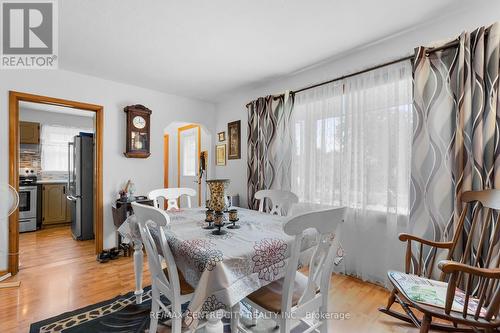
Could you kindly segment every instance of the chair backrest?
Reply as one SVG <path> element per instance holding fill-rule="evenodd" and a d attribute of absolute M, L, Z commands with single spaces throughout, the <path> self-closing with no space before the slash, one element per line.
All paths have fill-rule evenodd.
<path fill-rule="evenodd" d="M 292 192 L 288 191 L 278 190 L 261 190 L 255 193 L 255 199 L 259 199 L 259 211 L 264 213 L 265 203 L 266 199 L 271 202 L 271 208 L 269 212 L 271 214 L 282 216 L 286 214 L 284 213 L 289 211 L 291 206 L 299 201 L 297 195 Z M 266 203 L 269 204 L 269 202 Z"/>
<path fill-rule="evenodd" d="M 182 196 L 187 196 L 187 204 L 188 208 L 191 208 L 191 197 L 196 196 L 196 190 L 189 188 L 165 188 L 161 189 L 157 189 L 152 191 L 148 193 L 148 198 L 154 202 L 154 206 L 161 209 L 158 198 L 163 198 L 167 203 L 167 210 L 179 209 L 178 203 L 178 199 Z"/>
<path fill-rule="evenodd" d="M 462 193 L 461 200 L 465 206 L 458 220 L 453 240 L 453 244 L 448 256 L 448 260 L 452 260 L 469 266 L 486 269 L 500 269 L 500 190 L 491 189 L 480 191 L 470 191 Z M 464 288 L 467 295 L 479 298 L 485 307 L 495 307 L 497 312 L 500 301 L 500 284 L 498 280 L 485 278 L 479 279 L 469 274 L 462 273 L 453 278 L 453 283 Z"/>
<path fill-rule="evenodd" d="M 476 267 L 487 268 L 498 268 L 500 264 L 500 225 L 499 220 L 500 214 L 500 190 L 484 190 L 482 191 L 474 191 L 464 192 L 461 197 L 461 200 L 465 205 L 458 221 L 453 240 L 453 247 L 448 259 L 451 259 L 459 254 L 460 258 L 457 257 L 455 261 Z M 466 235 L 462 243 L 465 247 L 463 249 L 457 249 L 460 238 Z"/>
<path fill-rule="evenodd" d="M 287 265 L 282 297 L 282 313 L 289 313 L 292 303 L 293 289 L 300 257 L 304 232 L 308 229 L 314 229 L 317 233 L 317 244 L 314 249 L 309 265 L 309 272 L 307 286 L 299 301 L 299 306 L 309 301 L 314 297 L 327 298 L 333 266 L 333 259 L 334 255 L 333 242 L 338 225 L 343 222 L 346 214 L 346 207 L 338 207 L 310 212 L 292 217 L 288 220 L 284 226 L 284 232 L 289 235 L 295 237 L 291 250 L 289 261 Z"/>
<path fill-rule="evenodd" d="M 153 283 L 158 283 L 163 286 L 162 290 L 169 298 L 180 295 L 180 286 L 179 277 L 177 271 L 177 267 L 166 238 L 165 229 L 170 223 L 169 216 L 161 209 L 137 203 L 132 203 L 132 207 L 137 220 L 142 242 L 143 242 L 146 252 Z M 168 275 L 165 274 L 162 268 L 162 260 L 164 260 L 168 271 Z"/>

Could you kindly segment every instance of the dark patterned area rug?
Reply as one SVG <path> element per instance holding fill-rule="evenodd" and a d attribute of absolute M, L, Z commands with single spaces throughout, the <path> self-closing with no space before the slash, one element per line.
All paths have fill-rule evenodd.
<path fill-rule="evenodd" d="M 133 292 L 118 296 L 112 299 L 95 304 L 69 312 L 31 324 L 30 329 L 30 333 L 54 333 L 58 332 L 71 333 L 113 332 L 132 333 L 140 333 L 147 332 L 149 328 L 151 304 L 151 291 L 150 287 L 145 287 L 144 291 L 142 304 L 137 305 L 135 302 L 135 296 Z M 277 332 L 274 321 L 266 320 L 259 320 L 257 326 L 251 328 L 250 331 L 258 333 L 263 332 Z M 241 310 L 242 320 L 249 319 L 250 313 L 250 309 L 242 303 Z M 159 323 L 158 332 L 163 333 L 171 333 L 170 327 L 164 323 Z M 303 323 L 298 323 L 298 325 L 292 329 L 293 333 L 305 332 L 306 328 Z M 223 319 L 225 333 L 231 333 L 229 318 Z M 186 310 L 188 304 L 184 304 L 182 311 Z M 168 304 L 167 300 L 163 299 L 164 304 Z"/>
<path fill-rule="evenodd" d="M 30 333 L 52 333 L 59 332 L 70 333 L 115 332 L 140 333 L 147 331 L 149 328 L 151 304 L 151 292 L 150 287 L 144 288 L 143 303 L 138 305 L 135 302 L 135 296 L 133 292 L 128 293 L 100 303 L 95 304 L 73 311 L 64 313 L 60 315 L 31 324 L 30 329 Z M 158 332 L 170 332 L 170 326 L 159 324 Z M 224 320 L 224 331 L 230 333 L 229 321 Z M 163 303 L 168 304 L 166 298 Z M 184 311 L 188 304 L 183 307 Z"/>

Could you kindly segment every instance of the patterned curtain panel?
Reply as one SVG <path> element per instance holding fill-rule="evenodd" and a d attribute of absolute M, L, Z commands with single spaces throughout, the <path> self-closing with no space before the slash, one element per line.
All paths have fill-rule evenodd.
<path fill-rule="evenodd" d="M 248 189 L 248 207 L 251 209 L 258 209 L 258 202 L 254 197 L 256 192 L 263 189 L 274 189 L 291 190 L 291 163 L 292 141 L 291 126 L 290 122 L 294 101 L 294 93 L 284 95 L 262 97 L 248 104 L 248 173 L 247 177 Z"/>
<path fill-rule="evenodd" d="M 458 39 L 458 46 L 446 48 L 437 52 L 431 52 L 425 47 L 416 48 L 414 68 L 414 132 L 412 156 L 411 199 L 410 223 L 414 233 L 439 241 L 452 239 L 454 226 L 462 209 L 460 202 L 460 194 L 465 191 L 499 187 L 500 180 L 499 109 L 499 70 L 500 24 L 496 23 L 488 28 L 482 27 L 470 33 L 462 33 Z"/>

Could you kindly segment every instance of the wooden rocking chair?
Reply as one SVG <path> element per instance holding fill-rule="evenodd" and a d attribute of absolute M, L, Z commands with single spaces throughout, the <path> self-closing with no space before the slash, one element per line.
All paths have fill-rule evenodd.
<path fill-rule="evenodd" d="M 386 307 L 379 308 L 379 311 L 419 327 L 421 332 L 427 332 L 431 329 L 454 332 L 497 332 L 500 325 L 500 265 L 500 190 L 475 191 L 462 193 L 461 200 L 466 205 L 460 216 L 452 242 L 436 242 L 427 240 L 408 234 L 400 234 L 399 239 L 407 243 L 405 273 L 389 272 L 389 279 L 394 287 Z M 431 305 L 413 300 L 401 283 L 395 276 L 427 282 L 441 286 L 441 291 L 446 290 L 445 303 L 440 305 Z M 433 268 L 435 264 L 436 256 L 439 251 L 447 251 L 447 260 L 440 261 L 438 265 L 441 271 L 438 282 L 432 279 Z M 471 217 L 471 225 L 466 239 L 462 243 L 460 235 L 464 235 L 464 223 L 467 217 Z M 399 303 L 406 314 L 390 309 L 394 302 Z M 418 243 L 419 254 L 415 257 L 412 251 L 412 242 Z M 413 313 L 415 309 L 424 314 L 422 321 Z M 431 260 L 429 266 L 424 264 L 423 253 Z M 440 323 L 433 322 L 433 318 L 440 318 Z M 424 246 L 430 251 L 424 252 Z"/>

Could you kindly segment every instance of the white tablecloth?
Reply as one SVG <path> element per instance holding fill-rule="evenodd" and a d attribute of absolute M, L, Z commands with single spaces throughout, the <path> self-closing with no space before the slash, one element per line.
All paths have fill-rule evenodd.
<path fill-rule="evenodd" d="M 228 233 L 222 236 L 212 235 L 212 230 L 203 229 L 205 216 L 205 210 L 199 208 L 182 210 L 177 212 L 168 212 L 171 219 L 171 224 L 167 231 L 167 239 L 177 265 L 188 283 L 195 287 L 195 293 L 186 313 L 186 323 L 190 326 L 195 326 L 200 318 L 207 313 L 220 309 L 228 310 L 248 295 L 271 282 L 284 277 L 287 261 L 290 254 L 291 244 L 294 238 L 285 234 L 282 227 L 287 218 L 257 212 L 252 210 L 238 209 L 240 229 L 225 229 Z M 298 266 L 304 264 L 311 255 L 311 251 L 306 251 L 316 244 L 316 235 L 311 229 L 305 233 L 302 245 L 303 252 Z M 129 218 L 128 235 L 133 238 L 140 236 L 135 223 L 134 218 Z"/>

